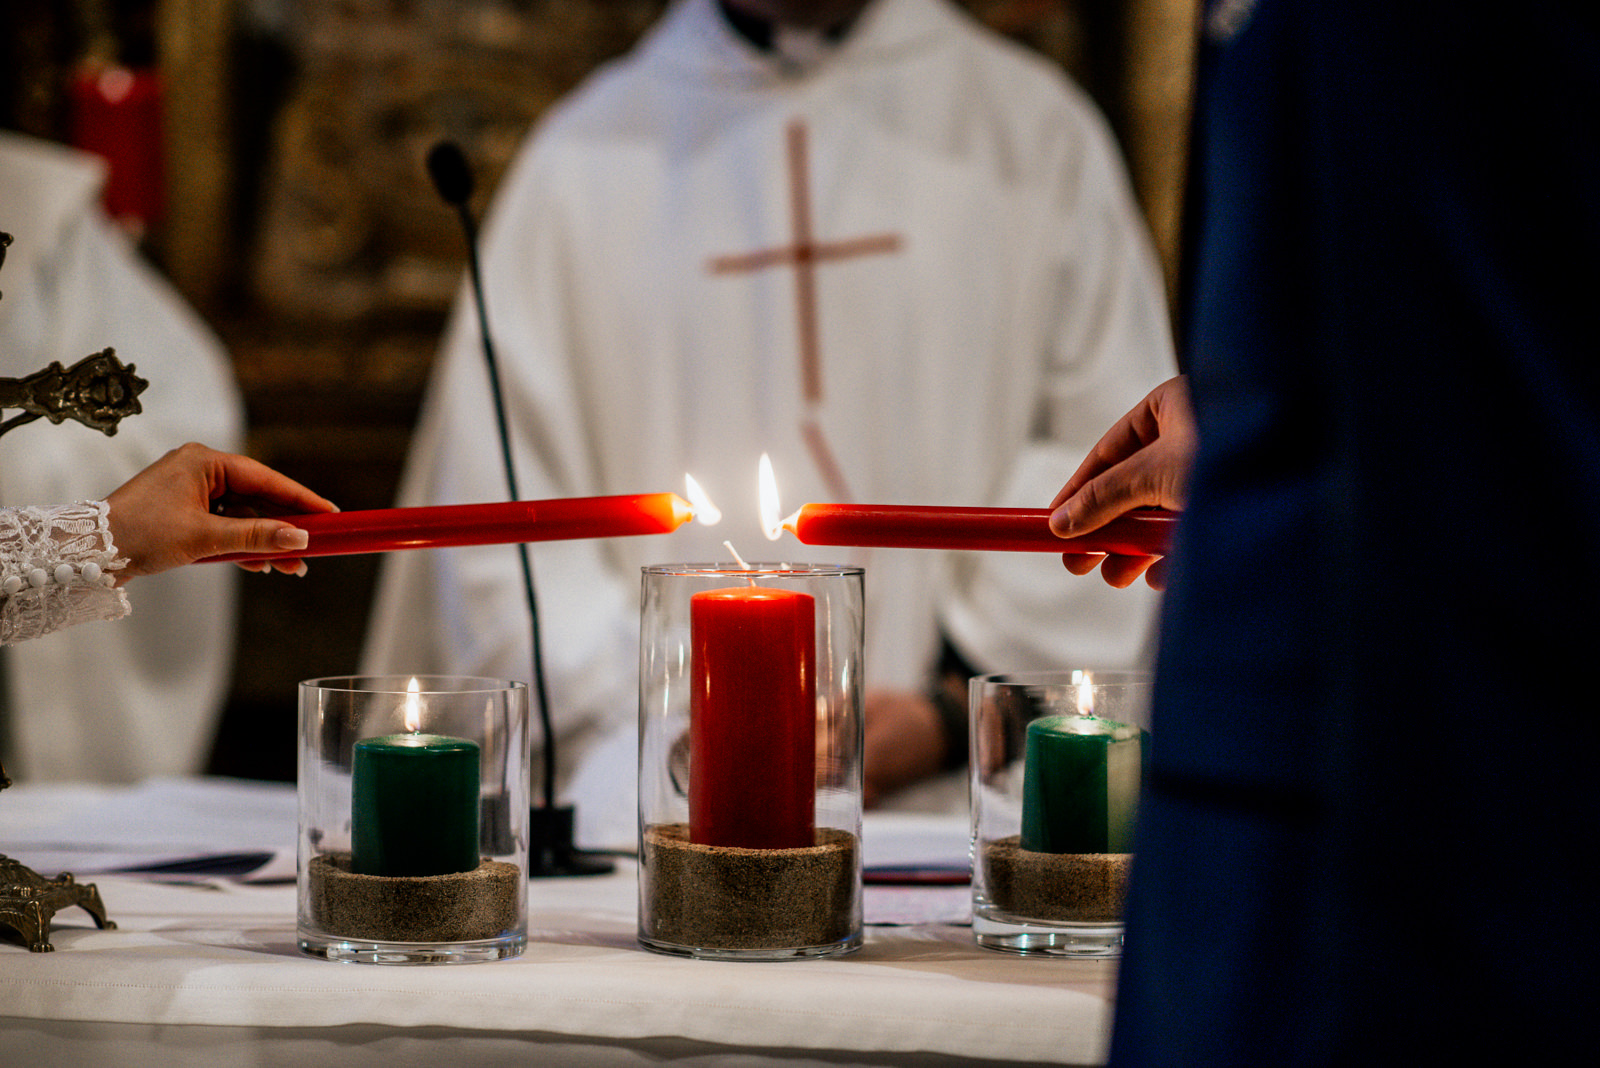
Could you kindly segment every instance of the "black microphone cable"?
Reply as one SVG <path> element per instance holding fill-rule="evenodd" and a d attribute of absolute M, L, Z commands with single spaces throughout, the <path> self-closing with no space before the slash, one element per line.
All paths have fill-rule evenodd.
<path fill-rule="evenodd" d="M 525 541 L 517 543 L 530 625 L 534 692 L 543 739 L 543 806 L 530 812 L 529 876 L 604 874 L 615 868 L 609 860 L 584 854 L 574 848 L 574 814 L 572 808 L 555 804 L 556 738 L 551 718 L 542 652 L 539 609 L 529 546 Z M 466 238 L 469 275 L 495 414 L 510 500 L 520 500 L 506 408 L 500 379 L 498 363 L 490 332 L 477 245 L 477 227 L 467 203 L 473 191 L 473 175 L 463 152 L 454 142 L 443 141 L 431 148 L 426 161 L 427 170 L 442 201 L 455 208 Z"/>

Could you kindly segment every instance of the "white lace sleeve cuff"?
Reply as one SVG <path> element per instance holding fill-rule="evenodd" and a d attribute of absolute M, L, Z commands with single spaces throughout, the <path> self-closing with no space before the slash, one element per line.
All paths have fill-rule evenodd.
<path fill-rule="evenodd" d="M 60 506 L 0 508 L 0 644 L 10 644 L 35 638 L 81 622 L 119 619 L 130 612 L 125 592 L 114 587 L 115 573 L 129 562 L 118 557 L 107 521 L 109 508 L 103 500 Z"/>

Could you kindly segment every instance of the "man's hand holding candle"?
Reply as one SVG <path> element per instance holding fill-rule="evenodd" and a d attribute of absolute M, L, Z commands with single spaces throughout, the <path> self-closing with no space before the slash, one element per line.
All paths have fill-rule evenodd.
<path fill-rule="evenodd" d="M 1178 511 L 1184 507 L 1197 438 L 1186 376 L 1177 376 L 1160 385 L 1103 436 L 1051 503 L 1050 529 L 1060 537 L 1079 537 L 1136 508 L 1151 506 Z M 1164 589 L 1166 570 L 1165 557 L 1063 553 L 1066 569 L 1082 576 L 1100 565 L 1104 581 L 1116 588 L 1125 588 L 1143 574 L 1151 588 Z"/>

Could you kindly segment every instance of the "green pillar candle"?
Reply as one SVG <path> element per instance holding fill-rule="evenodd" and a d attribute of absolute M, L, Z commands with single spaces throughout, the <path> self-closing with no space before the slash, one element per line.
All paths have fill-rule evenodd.
<path fill-rule="evenodd" d="M 1145 734 L 1139 728 L 1087 715 L 1051 715 L 1032 720 L 1027 731 L 1024 762 L 1023 803 L 1020 846 L 1027 851 L 1051 853 L 1131 853 L 1132 828 L 1139 789 Z"/>
<path fill-rule="evenodd" d="M 366 739 L 355 744 L 352 768 L 352 870 L 358 874 L 386 876 L 427 876 L 475 870 L 479 865 L 479 747 L 469 740 L 426 733 L 404 733 Z"/>

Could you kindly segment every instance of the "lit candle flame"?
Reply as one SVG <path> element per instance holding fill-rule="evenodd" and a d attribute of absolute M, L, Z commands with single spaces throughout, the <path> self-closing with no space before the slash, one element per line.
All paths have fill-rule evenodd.
<path fill-rule="evenodd" d="M 1094 697 L 1092 675 L 1089 671 L 1074 671 L 1073 678 L 1077 688 L 1077 710 L 1079 715 L 1086 716 L 1092 716 L 1094 712 Z"/>
<path fill-rule="evenodd" d="M 691 475 L 685 474 L 686 493 L 689 499 L 695 521 L 708 526 L 718 524 L 722 518 L 722 513 L 712 501 L 708 494 Z"/>
<path fill-rule="evenodd" d="M 772 465 L 769 455 L 763 452 L 759 462 L 760 520 L 764 531 L 769 540 L 776 540 L 782 535 L 783 523 L 779 507 L 779 497 Z"/>
<path fill-rule="evenodd" d="M 420 700 L 419 696 L 420 686 L 417 677 L 412 677 L 408 683 L 407 694 L 404 704 L 404 721 L 406 730 L 413 734 L 420 732 L 421 723 Z"/>

